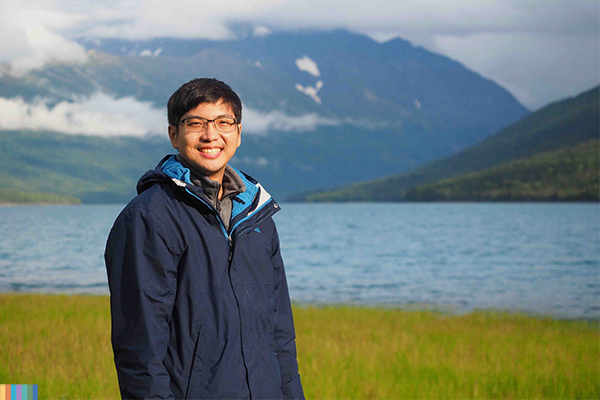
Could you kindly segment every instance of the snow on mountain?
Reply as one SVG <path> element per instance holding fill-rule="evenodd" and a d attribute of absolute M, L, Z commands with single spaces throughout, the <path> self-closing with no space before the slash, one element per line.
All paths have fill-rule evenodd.
<path fill-rule="evenodd" d="M 140 54 L 141 57 L 151 57 L 149 56 L 157 57 L 163 50 L 163 48 L 161 47 L 157 49 L 154 52 L 148 49 L 143 50 Z"/>
<path fill-rule="evenodd" d="M 322 100 L 321 99 L 318 95 L 319 90 L 323 87 L 323 83 L 320 79 L 313 88 L 313 86 L 309 86 L 307 85 L 306 87 L 298 83 L 297 82 L 295 86 L 297 90 L 305 94 L 310 97 L 318 104 L 322 104 Z"/>
<path fill-rule="evenodd" d="M 296 65 L 300 71 L 304 71 L 318 78 L 322 75 L 321 74 L 315 61 L 314 61 L 310 58 L 308 56 L 304 56 L 304 57 L 294 60 Z"/>

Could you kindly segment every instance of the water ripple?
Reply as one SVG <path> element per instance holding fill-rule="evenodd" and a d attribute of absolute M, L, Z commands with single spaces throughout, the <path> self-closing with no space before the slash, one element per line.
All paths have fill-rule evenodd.
<path fill-rule="evenodd" d="M 439 308 L 460 312 L 486 308 L 519 311 L 573 318 L 600 318 L 600 214 L 598 204 L 510 204 L 496 203 L 404 204 L 285 204 L 276 216 L 292 300 L 311 303 L 350 303 Z M 107 294 L 108 290 L 103 258 L 104 245 L 114 219 L 123 206 L 113 205 L 84 206 L 0 207 L 0 291 Z"/>

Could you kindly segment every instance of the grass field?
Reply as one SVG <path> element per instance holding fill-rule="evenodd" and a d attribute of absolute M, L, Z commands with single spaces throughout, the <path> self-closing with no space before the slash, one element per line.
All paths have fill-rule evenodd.
<path fill-rule="evenodd" d="M 600 398 L 600 334 L 598 322 L 569 321 L 494 312 L 475 312 L 465 315 L 452 315 L 427 311 L 414 311 L 353 307 L 294 307 L 300 370 L 306 397 L 312 399 L 429 399 L 452 398 L 521 399 L 548 398 Z M 110 319 L 108 296 L 0 294 L 0 383 L 39 384 L 39 399 L 101 399 L 120 398 L 110 344 Z"/>

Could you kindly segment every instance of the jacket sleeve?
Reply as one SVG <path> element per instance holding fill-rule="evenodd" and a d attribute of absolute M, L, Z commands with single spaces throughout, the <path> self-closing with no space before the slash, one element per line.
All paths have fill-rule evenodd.
<path fill-rule="evenodd" d="M 176 288 L 176 258 L 173 252 L 167 231 L 161 220 L 150 211 L 136 208 L 124 211 L 117 219 L 109 236 L 105 252 L 105 259 L 109 282 L 112 326 L 111 338 L 122 399 L 175 399 L 170 389 L 170 377 L 163 363 L 169 342 L 169 321 L 171 316 Z"/>
<path fill-rule="evenodd" d="M 272 257 L 275 270 L 279 270 L 279 277 L 275 290 L 278 297 L 277 302 L 277 307 L 275 313 L 275 336 L 277 349 L 276 349 L 281 369 L 282 385 L 282 391 L 284 399 L 304 399 L 304 395 L 298 369 L 293 318 L 286 277 L 280 250 L 278 234 L 276 229 L 274 229 L 273 242 L 273 247 L 274 251 Z"/>

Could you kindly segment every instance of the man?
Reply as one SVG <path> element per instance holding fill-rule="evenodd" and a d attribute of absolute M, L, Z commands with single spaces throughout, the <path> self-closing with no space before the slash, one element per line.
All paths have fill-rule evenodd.
<path fill-rule="evenodd" d="M 105 254 L 111 297 L 112 343 L 122 398 L 189 399 L 208 398 L 265 399 L 304 398 L 296 358 L 295 335 L 290 302 L 277 231 L 271 217 L 280 207 L 254 179 L 227 165 L 241 143 L 241 101 L 228 85 L 215 79 L 195 79 L 185 84 L 172 95 L 168 103 L 169 139 L 179 154 L 165 157 L 155 170 L 146 173 L 137 184 L 138 196 L 129 203 L 117 218 L 108 238 Z"/>

